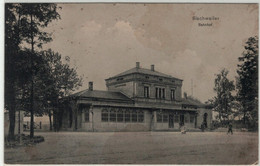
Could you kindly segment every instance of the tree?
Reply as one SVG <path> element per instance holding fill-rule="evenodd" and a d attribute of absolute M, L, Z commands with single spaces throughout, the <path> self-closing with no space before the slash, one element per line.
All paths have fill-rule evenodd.
<path fill-rule="evenodd" d="M 223 119 L 224 120 L 229 120 L 229 115 L 231 115 L 233 111 L 233 105 L 234 97 L 232 94 L 232 93 L 235 89 L 234 82 L 229 80 L 227 77 L 229 71 L 225 69 L 222 69 L 220 73 L 216 75 L 215 81 L 215 85 L 214 90 L 216 92 L 216 96 L 209 102 L 213 105 L 213 109 L 218 112 L 218 118 L 222 124 Z"/>
<path fill-rule="evenodd" d="M 236 87 L 238 88 L 237 99 L 240 103 L 242 107 L 243 116 L 244 124 L 246 124 L 246 120 L 249 120 L 253 122 L 253 124 L 257 126 L 256 124 L 258 120 L 258 36 L 254 36 L 256 37 L 250 37 L 246 43 L 244 52 L 242 53 L 242 57 L 239 57 L 239 62 L 237 72 L 238 74 Z"/>
<path fill-rule="evenodd" d="M 9 132 L 8 136 L 10 140 L 14 140 L 15 119 L 16 105 L 16 88 L 15 90 L 17 80 L 19 79 L 19 76 L 16 74 L 19 69 L 17 65 L 17 60 L 20 48 L 19 45 L 21 43 L 22 39 L 20 35 L 20 15 L 14 12 L 18 10 L 19 5 L 6 3 L 8 4 L 5 4 L 5 107 L 9 112 L 9 117 L 10 123 L 9 128 Z"/>
<path fill-rule="evenodd" d="M 52 40 L 51 35 L 42 30 L 49 25 L 50 21 L 61 18 L 57 12 L 57 4 L 46 4 L 39 3 L 35 4 L 25 3 L 20 3 L 18 4 L 6 4 L 5 7 L 5 74 L 5 107 L 9 110 L 10 126 L 9 131 L 9 135 L 10 139 L 14 139 L 15 113 L 17 93 L 19 89 L 23 89 L 24 93 L 26 88 L 28 90 L 28 80 L 25 80 L 20 76 L 15 73 L 20 70 L 18 67 L 21 63 L 19 60 L 22 47 L 29 46 L 24 43 L 30 44 L 29 45 L 30 50 L 26 49 L 26 52 L 29 53 L 29 58 L 26 64 L 27 68 L 29 72 L 29 77 L 27 77 L 30 81 L 30 88 L 26 93 L 30 95 L 30 99 L 29 103 L 31 115 L 31 119 L 30 136 L 32 138 L 34 134 L 34 130 L 33 126 L 34 122 L 33 116 L 34 116 L 34 102 L 35 77 L 37 70 L 38 65 L 35 65 L 35 60 L 37 52 L 35 51 L 35 47 L 41 48 L 43 44 Z M 23 85 L 17 85 L 17 82 L 23 83 Z"/>
<path fill-rule="evenodd" d="M 30 137 L 32 138 L 34 135 L 34 97 L 35 81 L 34 76 L 36 75 L 35 70 L 36 72 L 37 67 L 34 62 L 34 59 L 36 55 L 35 50 L 35 46 L 39 47 L 37 48 L 41 48 L 43 44 L 52 41 L 51 35 L 46 32 L 43 31 L 43 28 L 47 27 L 50 22 L 61 17 L 60 16 L 57 12 L 57 5 L 55 4 L 47 4 L 39 3 L 35 4 L 23 3 L 25 4 L 21 4 L 21 6 L 19 10 L 19 13 L 21 16 L 22 34 L 24 41 L 30 45 L 31 53 L 30 59 L 31 75 L 30 101 L 30 114 L 31 118 L 30 131 Z"/>
<path fill-rule="evenodd" d="M 45 82 L 42 85 L 42 86 L 44 90 L 44 95 L 45 100 L 42 101 L 48 101 L 48 106 L 52 107 L 53 109 L 52 110 L 54 114 L 53 118 L 54 122 L 54 129 L 58 131 L 58 121 L 57 123 L 58 108 L 61 104 L 60 100 L 66 96 L 67 96 L 73 91 L 77 89 L 78 89 L 78 87 L 82 85 L 82 79 L 77 73 L 75 68 L 71 68 L 69 65 L 69 59 L 68 57 L 64 58 L 66 59 L 65 63 L 62 62 L 61 54 L 57 53 L 56 53 L 49 49 L 49 50 L 41 52 L 41 57 L 43 57 L 44 58 L 47 70 L 44 74 L 48 74 L 44 78 Z M 45 114 L 49 115 L 50 123 L 51 126 L 51 109 L 47 108 L 49 109 L 45 110 Z"/>

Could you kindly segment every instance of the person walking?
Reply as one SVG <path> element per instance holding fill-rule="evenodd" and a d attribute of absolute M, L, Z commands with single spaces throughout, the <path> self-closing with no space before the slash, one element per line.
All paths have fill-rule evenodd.
<path fill-rule="evenodd" d="M 228 130 L 227 134 L 231 133 L 232 136 L 233 134 L 232 127 L 232 123 L 230 122 L 229 121 Z"/>

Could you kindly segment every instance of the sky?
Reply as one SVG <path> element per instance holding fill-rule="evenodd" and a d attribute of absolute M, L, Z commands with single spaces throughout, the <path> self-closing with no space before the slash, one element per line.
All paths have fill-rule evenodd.
<path fill-rule="evenodd" d="M 125 71 L 134 67 L 136 62 L 140 62 L 140 66 L 144 68 L 150 68 L 151 63 L 155 65 L 155 70 L 179 78 L 183 80 L 182 92 L 186 92 L 194 97 L 199 99 L 204 102 L 212 98 L 215 94 L 213 90 L 215 74 L 219 73 L 221 69 L 225 68 L 230 71 L 229 76 L 230 80 L 235 80 L 238 58 L 243 53 L 245 43 L 249 37 L 258 35 L 258 4 L 133 4 L 117 4 L 113 3 L 107 4 L 89 4 L 79 3 L 77 4 L 58 4 L 62 9 L 58 11 L 61 17 L 60 20 L 52 22 L 46 30 L 52 33 L 53 41 L 44 46 L 45 49 L 51 48 L 53 51 L 58 52 L 64 57 L 69 56 L 71 61 L 71 66 L 77 68 L 77 73 L 83 77 L 83 85 L 79 90 L 87 89 L 89 80 L 94 82 L 94 89 L 99 90 L 106 90 L 105 79 Z M 200 20 L 192 20 L 193 16 L 202 17 L 214 17 L 219 19 L 210 21 Z M 212 26 L 199 26 L 198 23 L 212 23 Z"/>

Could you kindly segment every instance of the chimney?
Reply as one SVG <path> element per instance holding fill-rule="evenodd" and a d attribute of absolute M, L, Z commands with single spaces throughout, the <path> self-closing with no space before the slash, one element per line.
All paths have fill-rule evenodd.
<path fill-rule="evenodd" d="M 151 71 L 155 71 L 154 67 L 156 66 L 152 65 L 151 66 Z"/>
<path fill-rule="evenodd" d="M 136 68 L 139 69 L 140 67 L 140 62 L 136 62 Z"/>
<path fill-rule="evenodd" d="M 89 91 L 93 91 L 93 82 L 91 82 L 93 81 L 89 82 Z"/>

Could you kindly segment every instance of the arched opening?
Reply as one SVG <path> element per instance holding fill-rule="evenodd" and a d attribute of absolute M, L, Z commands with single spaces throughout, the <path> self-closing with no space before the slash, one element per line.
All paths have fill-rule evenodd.
<path fill-rule="evenodd" d="M 208 114 L 206 113 L 204 113 L 203 120 L 205 127 L 206 129 L 207 127 L 207 122 Z"/>

